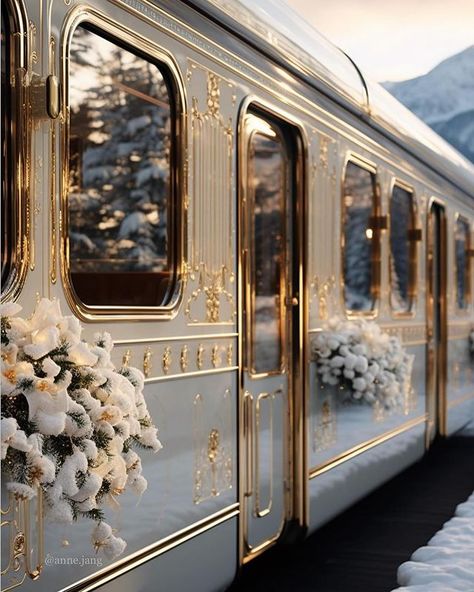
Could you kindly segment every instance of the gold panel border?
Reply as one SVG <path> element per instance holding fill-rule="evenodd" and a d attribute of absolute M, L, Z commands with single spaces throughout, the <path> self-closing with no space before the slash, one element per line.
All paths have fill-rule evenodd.
<path fill-rule="evenodd" d="M 89 592 L 165 553 L 201 534 L 233 518 L 237 517 L 240 513 L 240 507 L 238 503 L 235 503 L 185 528 L 178 531 L 156 543 L 151 544 L 108 567 L 63 589 L 58 592 Z"/>
<path fill-rule="evenodd" d="M 409 421 L 381 435 L 360 444 L 336 456 L 309 470 L 309 480 L 314 478 L 357 456 L 364 452 L 397 436 L 413 428 L 426 422 L 428 417 L 426 413 L 424 415 Z"/>

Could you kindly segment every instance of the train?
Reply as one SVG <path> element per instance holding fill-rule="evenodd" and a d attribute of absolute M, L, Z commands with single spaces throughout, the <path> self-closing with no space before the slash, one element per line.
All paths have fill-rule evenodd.
<path fill-rule="evenodd" d="M 209 591 L 226 589 L 241 567 L 274 545 L 303 538 L 424 455 L 436 438 L 449 437 L 474 418 L 473 298 L 474 212 L 474 167 L 377 84 L 370 81 L 354 61 L 277 1 L 197 0 L 3 0 L 2 19 L 2 301 L 18 301 L 27 316 L 41 297 L 52 299 L 82 323 L 84 339 L 104 330 L 112 334 L 114 364 L 142 369 L 147 405 L 164 447 L 158 454 L 141 456 L 149 487 L 139 500 L 125 492 L 111 510 L 118 531 L 127 537 L 127 548 L 118 560 L 91 552 L 88 520 L 66 525 L 45 522 L 41 571 L 17 581 L 19 591 Z M 375 396 L 382 386 L 352 391 L 353 374 L 335 361 L 321 371 L 321 357 L 333 359 L 350 331 L 394 345 L 407 363 L 396 403 Z M 342 330 L 346 337 L 323 355 L 321 342 Z M 3 552 L 10 553 L 8 534 L 2 524 Z M 2 560 L 3 586 L 12 582 Z"/>

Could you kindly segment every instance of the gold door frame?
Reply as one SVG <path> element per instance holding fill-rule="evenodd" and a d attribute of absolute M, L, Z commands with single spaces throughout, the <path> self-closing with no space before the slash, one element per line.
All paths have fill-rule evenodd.
<path fill-rule="evenodd" d="M 307 230 L 304 214 L 307 209 L 307 186 L 305 165 L 308 141 L 304 125 L 287 113 L 255 96 L 248 96 L 241 105 L 238 130 L 238 237 L 238 288 L 240 296 L 239 317 L 239 374 L 240 378 L 239 417 L 239 454 L 240 460 L 239 483 L 239 499 L 241 510 L 239 541 L 239 555 L 241 564 L 259 555 L 276 542 L 280 536 L 286 520 L 293 519 L 301 529 L 307 527 L 309 513 L 307 471 L 306 435 L 307 409 L 304 371 L 306 351 L 305 339 L 307 323 L 306 272 L 307 256 L 305 245 Z M 285 519 L 277 536 L 252 549 L 250 556 L 246 547 L 247 517 L 245 507 L 249 489 L 254 487 L 250 475 L 253 469 L 250 451 L 254 445 L 253 428 L 251 416 L 254 405 L 254 397 L 245 388 L 244 379 L 246 359 L 247 324 L 244 320 L 244 303 L 249 301 L 248 264 L 247 246 L 249 242 L 245 232 L 247 224 L 245 220 L 247 197 L 248 147 L 250 138 L 245 129 L 245 118 L 252 106 L 292 129 L 297 153 L 294 163 L 294 204 L 290 204 L 293 210 L 292 247 L 292 269 L 293 293 L 297 293 L 297 300 L 285 298 L 292 329 L 292 335 L 287 335 L 287 327 L 284 327 L 284 337 L 288 342 L 285 346 L 287 357 L 284 372 L 288 377 L 288 395 L 289 415 L 287 440 L 288 444 L 289 480 L 291 490 L 285 510 Z M 298 338 L 294 339 L 295 325 L 297 326 Z M 290 311 L 296 306 L 297 314 Z M 285 216 L 289 215 L 285 207 Z"/>
<path fill-rule="evenodd" d="M 427 334 L 426 363 L 426 387 L 428 420 L 426 435 L 426 447 L 430 447 L 432 431 L 436 425 L 441 436 L 446 436 L 446 389 L 447 367 L 447 220 L 445 203 L 433 197 L 429 202 L 427 211 L 426 274 L 426 312 Z M 434 318 L 437 309 L 434 300 L 433 270 L 434 224 L 438 215 L 435 211 L 439 211 L 439 223 L 438 246 L 440 250 L 439 255 L 439 267 L 438 288 L 440 323 L 438 328 L 439 334 L 439 344 L 433 344 Z M 437 415 L 434 419 L 429 413 L 432 407 Z M 433 404 L 433 397 L 437 397 L 437 401 Z M 436 376 L 433 371 L 436 366 Z M 433 362 L 436 355 L 436 364 Z"/>

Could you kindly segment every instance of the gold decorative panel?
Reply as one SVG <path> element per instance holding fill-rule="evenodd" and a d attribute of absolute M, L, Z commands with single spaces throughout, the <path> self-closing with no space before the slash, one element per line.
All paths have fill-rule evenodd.
<path fill-rule="evenodd" d="M 233 214 L 233 125 L 231 111 L 225 115 L 224 110 L 235 105 L 235 88 L 232 83 L 191 61 L 186 79 L 192 95 L 190 168 L 191 178 L 190 186 L 192 191 L 189 205 L 192 234 L 189 241 L 192 246 L 188 266 L 188 282 L 191 287 L 191 293 L 185 304 L 185 312 L 189 323 L 212 324 L 221 323 L 232 324 L 236 318 L 234 261 L 233 254 L 234 233 Z"/>
<path fill-rule="evenodd" d="M 194 483 L 193 500 L 195 504 L 199 504 L 210 498 L 218 496 L 224 491 L 232 488 L 233 478 L 232 431 L 232 398 L 230 389 L 226 389 L 222 401 L 215 402 L 215 394 L 211 395 L 197 394 L 194 400 L 193 421 L 194 453 Z"/>
<path fill-rule="evenodd" d="M 9 494 L 9 507 L 1 510 L 1 524 L 2 530 L 7 530 L 9 534 L 8 541 L 8 549 L 3 549 L 2 558 L 8 562 L 1 565 L 2 589 L 6 592 L 20 586 L 25 580 L 27 576 L 34 580 L 38 579 L 43 569 L 44 559 L 44 549 L 43 510 L 42 489 L 38 486 L 35 498 L 28 500 L 12 493 Z"/>
<path fill-rule="evenodd" d="M 337 440 L 337 415 L 334 400 L 330 398 L 326 398 L 322 404 L 320 412 L 317 415 L 317 422 L 314 429 L 313 436 L 313 448 L 314 452 L 319 452 L 330 448 Z"/>
<path fill-rule="evenodd" d="M 405 346 L 412 345 L 422 344 L 426 342 L 426 324 L 419 324 L 421 325 L 391 326 L 382 327 L 384 328 L 382 329 L 392 336 L 395 336 L 399 338 Z"/>
<path fill-rule="evenodd" d="M 337 144 L 335 140 L 317 130 L 313 130 L 311 137 L 311 148 L 310 213 L 309 243 L 310 263 L 310 311 L 311 327 L 315 326 L 319 320 L 327 320 L 333 313 L 332 304 L 335 300 L 334 290 L 336 286 L 336 255 L 340 246 L 334 242 L 339 234 L 334 234 L 334 230 L 337 226 L 338 213 L 336 209 L 339 203 L 337 196 Z"/>

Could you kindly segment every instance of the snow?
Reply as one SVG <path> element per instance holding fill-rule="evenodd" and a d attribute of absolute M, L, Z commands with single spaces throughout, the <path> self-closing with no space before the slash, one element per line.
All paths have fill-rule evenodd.
<path fill-rule="evenodd" d="M 409 561 L 402 564 L 398 570 L 398 581 L 402 587 L 396 589 L 396 592 L 468 592 L 474 590 L 474 492 L 466 502 L 460 504 L 456 509 L 454 517 L 448 521 L 438 533 L 429 541 L 427 545 L 416 550 Z"/>

